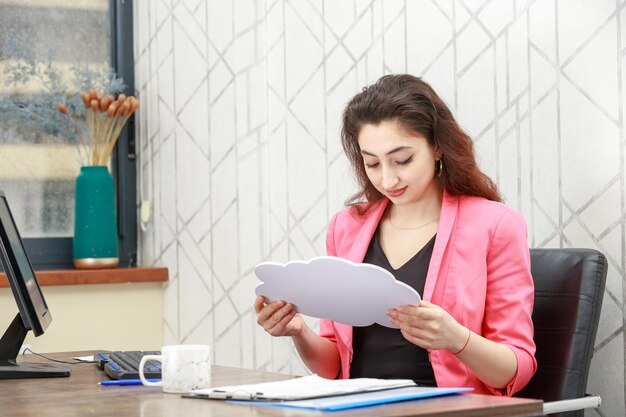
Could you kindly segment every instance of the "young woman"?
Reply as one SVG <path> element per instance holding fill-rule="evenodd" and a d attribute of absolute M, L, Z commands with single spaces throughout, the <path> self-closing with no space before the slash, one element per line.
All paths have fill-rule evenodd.
<path fill-rule="evenodd" d="M 261 296 L 255 300 L 256 321 L 272 336 L 291 336 L 300 355 L 311 371 L 328 378 L 372 377 L 413 379 L 423 385 L 474 387 L 477 394 L 512 395 L 526 385 L 536 370 L 535 349 L 531 316 L 534 295 L 525 222 L 520 213 L 502 204 L 496 185 L 477 167 L 471 138 L 462 130 L 445 104 L 427 83 L 410 75 L 387 75 L 355 96 L 348 104 L 343 115 L 342 143 L 360 185 L 360 191 L 347 202 L 348 208 L 333 216 L 327 235 L 327 253 L 357 262 L 371 263 L 387 269 L 399 280 L 411 285 L 423 296 L 419 306 L 405 306 L 390 310 L 387 314 L 399 330 L 376 325 L 356 328 L 324 319 L 320 323 L 320 335 L 315 334 L 303 321 L 292 304 L 276 301 L 269 303 Z"/>

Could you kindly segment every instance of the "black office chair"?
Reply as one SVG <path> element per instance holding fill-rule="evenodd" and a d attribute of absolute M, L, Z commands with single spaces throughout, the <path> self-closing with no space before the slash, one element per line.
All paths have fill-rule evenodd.
<path fill-rule="evenodd" d="M 607 272 L 607 261 L 603 253 L 590 249 L 531 249 L 531 270 L 535 286 L 535 302 L 532 318 L 534 325 L 538 370 L 529 383 L 517 396 L 544 399 L 544 413 L 560 417 L 583 417 L 583 408 L 599 406 L 599 397 L 584 398 L 604 292 Z M 591 405 L 589 399 L 596 399 L 595 405 Z"/>

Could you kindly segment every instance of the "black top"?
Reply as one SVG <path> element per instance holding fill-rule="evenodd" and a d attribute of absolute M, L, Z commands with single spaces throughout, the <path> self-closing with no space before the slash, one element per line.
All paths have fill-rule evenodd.
<path fill-rule="evenodd" d="M 403 379 L 411 379 L 420 385 L 431 386 L 436 386 L 433 370 L 426 350 L 415 345 L 406 340 L 398 329 L 393 329 L 376 324 L 370 326 L 353 328 L 353 357 L 350 369 L 350 378 L 364 377 L 390 379 L 398 378 Z M 434 245 L 435 236 L 427 244 L 408 261 L 397 270 L 393 269 L 381 247 L 377 231 L 372 239 L 363 262 L 382 267 L 393 274 L 396 279 L 409 285 L 416 290 L 419 294 L 423 293 L 428 268 Z"/>

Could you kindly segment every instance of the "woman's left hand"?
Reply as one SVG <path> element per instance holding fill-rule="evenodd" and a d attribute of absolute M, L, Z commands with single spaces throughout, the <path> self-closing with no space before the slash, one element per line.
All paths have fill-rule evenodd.
<path fill-rule="evenodd" d="M 468 329 L 457 322 L 449 313 L 439 306 L 426 301 L 422 300 L 418 306 L 404 306 L 388 310 L 387 314 L 391 321 L 399 327 L 404 338 L 410 342 L 427 350 L 446 349 L 454 353 L 462 349 L 467 339 L 468 333 Z"/>

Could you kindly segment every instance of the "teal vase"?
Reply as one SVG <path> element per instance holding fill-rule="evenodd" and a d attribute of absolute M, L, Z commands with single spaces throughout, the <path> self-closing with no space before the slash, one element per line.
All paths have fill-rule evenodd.
<path fill-rule="evenodd" d="M 91 269 L 116 267 L 119 261 L 118 254 L 118 240 L 113 179 L 106 166 L 83 166 L 76 179 L 75 198 L 75 222 L 73 244 L 73 259 L 75 268 L 84 268 Z"/>

